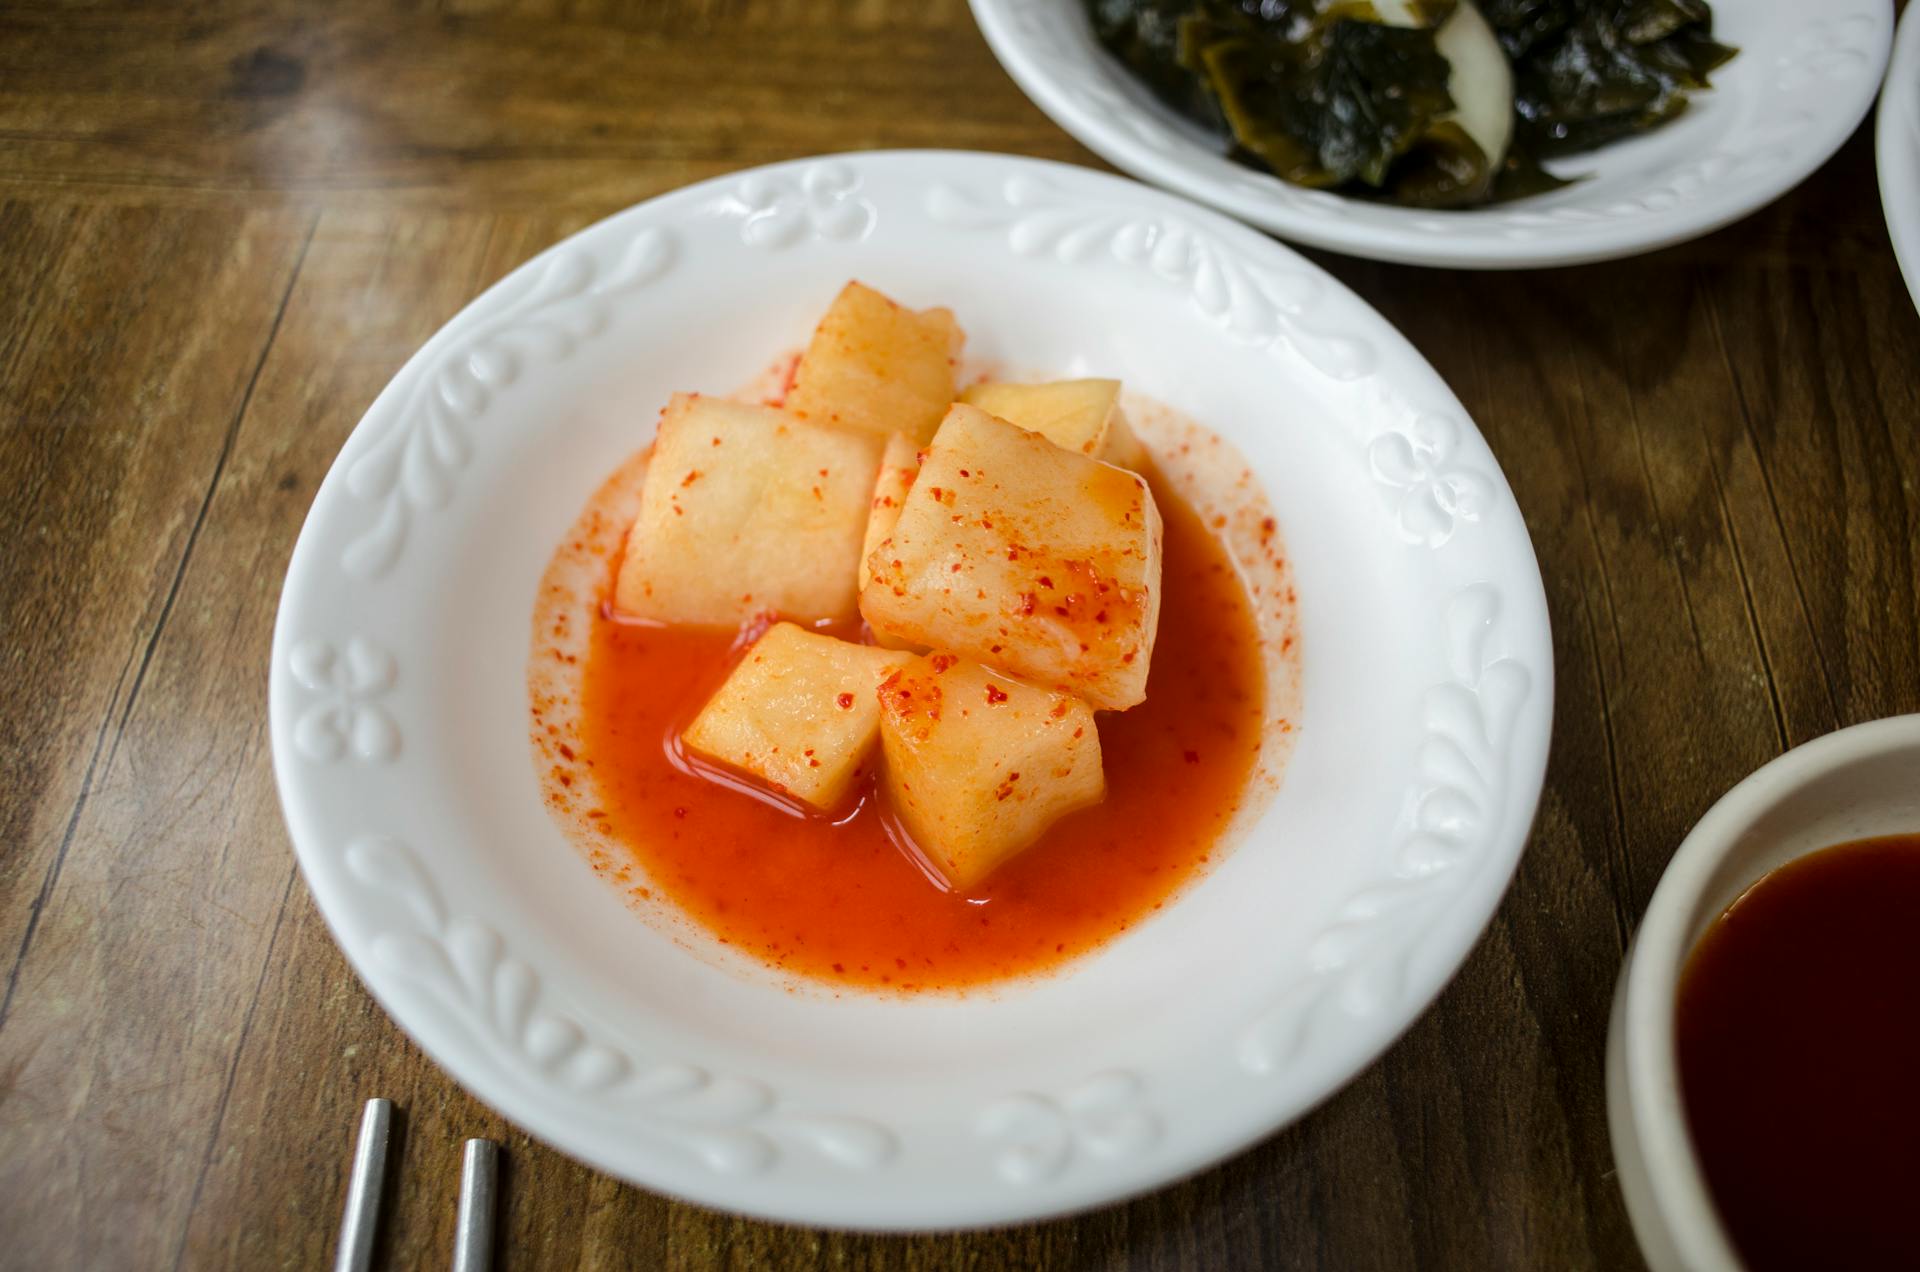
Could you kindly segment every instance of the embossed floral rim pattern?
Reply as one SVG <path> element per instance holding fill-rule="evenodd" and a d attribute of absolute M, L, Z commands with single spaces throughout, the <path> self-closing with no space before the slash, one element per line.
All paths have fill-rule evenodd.
<path fill-rule="evenodd" d="M 1362 201 L 1296 187 L 1232 161 L 1106 57 L 1091 35 L 1081 0 L 970 0 L 976 18 L 995 54 L 1022 90 L 1059 125 L 1120 168 L 1298 242 L 1375 259 L 1470 268 L 1525 268 L 1583 263 L 1639 254 L 1701 235 L 1755 211 L 1801 182 L 1837 150 L 1869 110 L 1887 60 L 1893 18 L 1886 0 L 1715 0 L 1716 35 L 1743 50 L 1679 123 L 1662 132 L 1569 161 L 1564 171 L 1583 178 L 1572 187 L 1513 205 L 1439 214 Z"/>
<path fill-rule="evenodd" d="M 1443 383 L 1383 320 L 1310 264 L 1240 225 L 1132 183 L 1064 166 L 986 155 L 902 152 L 797 162 L 710 182 L 627 210 L 528 262 L 430 339 L 368 411 L 321 488 L 290 567 L 275 636 L 270 695 L 275 770 L 302 873 L 350 962 L 393 1017 L 462 1084 L 543 1139 L 618 1176 L 707 1204 L 797 1222 L 871 1229 L 1011 1223 L 1101 1204 L 1181 1177 L 1283 1126 L 1370 1063 L 1439 991 L 1486 924 L 1521 851 L 1544 772 L 1552 677 L 1544 598 L 1524 527 L 1491 454 Z M 1286 789 L 1215 875 L 1165 915 L 1069 974 L 982 1001 L 887 1001 L 802 996 L 689 952 L 637 925 L 575 861 L 545 817 L 526 766 L 520 686 L 531 581 L 577 500 L 643 437 L 604 398 L 652 402 L 706 373 L 727 384 L 748 367 L 714 359 L 709 332 L 732 333 L 743 294 L 781 312 L 808 313 L 851 273 L 993 317 L 982 328 L 1063 365 L 1121 348 L 1149 391 L 1206 399 L 1307 547 L 1294 551 L 1302 589 L 1333 579 L 1307 614 L 1307 711 L 1290 772 L 1334 771 L 1294 807 Z M 1138 1006 L 1170 961 L 1227 955 L 1239 970 L 1214 996 L 1160 993 L 1150 1014 Z M 1286 831 L 1364 845 L 1339 856 L 1289 853 Z"/>

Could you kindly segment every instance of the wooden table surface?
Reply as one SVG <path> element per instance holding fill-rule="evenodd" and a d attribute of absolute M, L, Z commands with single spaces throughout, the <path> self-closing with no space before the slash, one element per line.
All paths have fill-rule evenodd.
<path fill-rule="evenodd" d="M 0 1264 L 21 1268 L 320 1267 L 331 1257 L 358 1106 L 378 1093 L 404 1106 L 404 1132 L 381 1245 L 394 1268 L 442 1265 L 450 1250 L 460 1140 L 488 1134 L 506 1146 L 501 1267 L 944 1267 L 1629 1268 L 1638 1262 L 1609 1158 L 1601 1071 L 1610 992 L 1624 946 L 1678 840 L 1729 785 L 1788 746 L 1853 722 L 1920 709 L 1920 323 L 1890 255 L 1865 128 L 1813 180 L 1767 210 L 1695 244 L 1605 266 L 1510 275 L 1449 273 L 1318 257 L 1406 332 L 1463 398 L 1507 470 L 1539 551 L 1554 627 L 1558 707 L 1547 786 L 1532 840 L 1499 914 L 1439 1003 L 1378 1063 L 1300 1124 L 1182 1186 L 1079 1219 L 996 1233 L 885 1239 L 786 1229 L 709 1213 L 617 1183 L 525 1138 L 439 1073 L 370 1000 L 337 952 L 296 871 L 270 777 L 263 686 L 282 570 L 315 489 L 354 422 L 408 355 L 462 304 L 535 250 L 620 207 L 701 178 L 787 157 L 851 148 L 943 146 L 1019 152 L 1102 166 L 1031 106 L 996 66 L 960 0 L 663 0 L 630 13 L 600 0 L 62 3 L 0 5 L 0 968 Z"/>

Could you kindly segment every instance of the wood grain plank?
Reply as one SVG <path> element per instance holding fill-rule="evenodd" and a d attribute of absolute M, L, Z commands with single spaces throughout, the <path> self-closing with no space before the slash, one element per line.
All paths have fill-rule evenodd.
<path fill-rule="evenodd" d="M 1710 486 L 1693 412 L 1727 409 L 1708 400 L 1667 403 L 1672 386 L 1686 385 L 1696 363 L 1718 374 L 1718 350 L 1690 335 L 1688 294 L 1666 287 L 1667 305 L 1629 329 L 1631 341 L 1608 335 L 1607 313 L 1628 311 L 1671 266 L 1655 258 L 1594 271 L 1537 276 L 1523 326 L 1530 334 L 1530 356 L 1573 391 L 1577 407 L 1569 413 L 1567 446 L 1580 472 L 1595 541 L 1599 588 L 1592 589 L 1612 753 L 1617 770 L 1628 878 L 1617 880 L 1627 915 L 1638 918 L 1671 851 L 1710 801 L 1779 748 L 1773 709 L 1736 574 L 1726 565 L 1731 547 Z"/>
<path fill-rule="evenodd" d="M 269 7 L 217 23 L 189 14 L 102 15 L 84 23 L 26 13 L 1 20 L 0 93 L 0 180 L 62 185 L 77 181 L 227 191 L 273 190 L 308 195 L 353 193 L 389 200 L 623 205 L 673 187 L 752 164 L 833 150 L 891 147 L 1013 148 L 1074 159 L 1087 153 L 1047 122 L 1001 73 L 959 0 L 934 6 L 851 5 L 798 20 L 748 6 L 681 4 L 609 16 L 500 11 L 478 18 L 449 14 L 396 14 L 376 6 Z"/>
<path fill-rule="evenodd" d="M 1920 509 L 1915 505 L 1920 442 L 1913 427 L 1912 352 L 1920 343 L 1920 322 L 1894 270 L 1840 271 L 1799 267 L 1772 272 L 1730 274 L 1715 295 L 1714 313 L 1726 347 L 1727 375 L 1742 407 L 1742 438 L 1753 448 L 1759 483 L 1781 542 L 1779 577 L 1813 631 L 1814 657 L 1831 715 L 1813 721 L 1844 724 L 1920 707 L 1920 639 L 1916 638 L 1916 560 L 1920 552 Z"/>
<path fill-rule="evenodd" d="M 9 710 L 0 714 L 0 844 L 0 960 L 8 980 L 0 1027 L 21 984 L 20 957 L 55 880 L 79 809 L 116 734 L 247 388 L 298 247 L 298 218 L 281 214 L 0 204 L 0 477 L 9 492 L 0 516 L 0 638 Z M 204 307 L 225 316 L 229 329 L 180 322 Z"/>
<path fill-rule="evenodd" d="M 22 988 L 0 1042 L 16 1066 L 9 1106 L 20 1111 L 0 1173 L 0 1194 L 35 1217 L 36 1266 L 136 1266 L 172 1254 L 214 1157 L 212 1151 L 237 1079 L 236 1059 L 255 1020 L 262 972 L 274 950 L 294 875 L 268 767 L 258 669 L 265 666 L 280 573 L 309 501 L 349 422 L 377 385 L 472 289 L 485 242 L 485 217 L 417 218 L 401 229 L 323 218 L 243 414 L 167 623 L 158 630 L 143 691 L 130 699 L 22 968 Z"/>

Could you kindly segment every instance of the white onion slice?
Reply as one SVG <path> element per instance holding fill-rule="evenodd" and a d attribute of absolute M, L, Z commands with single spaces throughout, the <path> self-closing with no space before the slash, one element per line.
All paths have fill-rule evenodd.
<path fill-rule="evenodd" d="M 1448 88 L 1456 109 L 1441 119 L 1457 122 L 1497 169 L 1503 161 L 1512 136 L 1514 122 L 1512 71 L 1493 30 L 1471 0 L 1460 0 L 1452 14 L 1436 32 L 1436 48 L 1450 65 Z M 1422 24 L 1414 11 L 1415 0 L 1373 0 L 1382 21 L 1392 26 L 1415 27 Z"/>

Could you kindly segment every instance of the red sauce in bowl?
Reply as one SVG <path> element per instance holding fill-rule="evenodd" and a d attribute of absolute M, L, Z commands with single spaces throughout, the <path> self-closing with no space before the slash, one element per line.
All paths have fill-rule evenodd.
<path fill-rule="evenodd" d="M 1690 1135 L 1717 1208 L 1743 1261 L 1754 1271 L 1920 1268 L 1920 1005 L 1920 835 L 1846 843 L 1798 858 L 1758 880 L 1707 930 L 1688 959 L 1676 996 L 1676 1048 Z"/>
<path fill-rule="evenodd" d="M 648 900 L 659 894 L 719 939 L 782 970 L 833 983 L 895 991 L 959 989 L 1049 969 L 1103 943 L 1148 917 L 1207 867 L 1248 791 L 1266 727 L 1262 642 L 1247 591 L 1223 543 L 1164 482 L 1154 480 L 1154 494 L 1165 523 L 1162 615 L 1144 704 L 1098 717 L 1108 790 L 1104 803 L 1071 815 L 967 896 L 938 886 L 885 832 L 880 794 L 869 778 L 856 803 L 833 817 L 800 813 L 677 765 L 673 741 L 726 676 L 744 643 L 732 634 L 623 622 L 603 611 L 593 624 L 581 684 L 579 742 L 593 775 L 599 827 L 633 859 L 602 867 Z"/>

